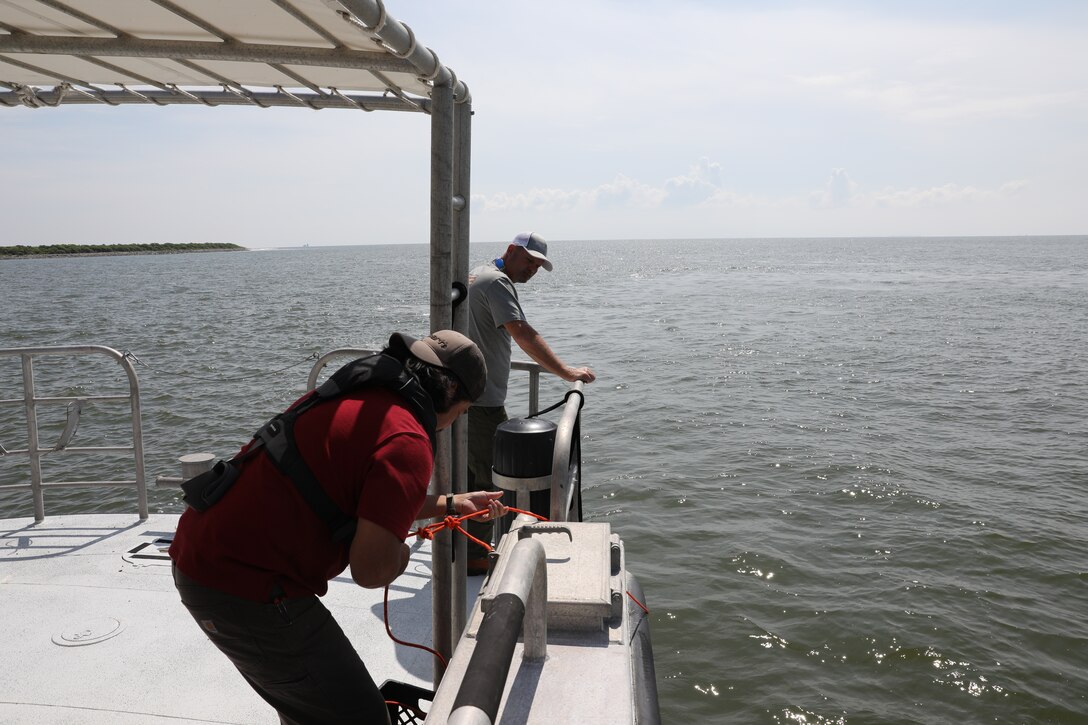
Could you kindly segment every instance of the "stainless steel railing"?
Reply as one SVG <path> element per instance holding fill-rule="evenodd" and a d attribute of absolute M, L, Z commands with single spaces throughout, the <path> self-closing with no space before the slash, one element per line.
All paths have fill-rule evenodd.
<path fill-rule="evenodd" d="M 42 522 L 45 517 L 44 490 L 48 488 L 64 488 L 88 486 L 128 486 L 136 488 L 138 511 L 141 519 L 148 518 L 148 512 L 138 379 L 132 361 L 128 355 L 108 347 L 87 345 L 83 346 L 50 346 L 0 349 L 0 356 L 21 358 L 23 397 L 0 400 L 0 407 L 24 407 L 28 447 L 24 449 L 6 450 L 0 444 L 0 457 L 27 455 L 29 460 L 30 482 L 0 485 L 0 489 L 28 489 L 32 492 L 35 521 Z M 122 367 L 128 379 L 128 393 L 115 395 L 60 396 L 38 396 L 35 386 L 34 362 L 37 357 L 102 355 L 112 359 Z M 70 454 L 113 452 L 131 452 L 134 460 L 134 480 L 43 481 L 42 456 L 61 451 Z M 131 444 L 98 446 L 69 446 L 77 430 L 83 405 L 92 402 L 127 402 L 130 409 L 132 436 Z M 46 449 L 41 446 L 38 422 L 38 406 L 60 404 L 68 406 L 67 423 L 56 444 Z"/>
<path fill-rule="evenodd" d="M 356 358 L 374 354 L 381 351 L 362 348 L 338 348 L 323 354 L 313 365 L 307 379 L 307 390 L 314 388 L 323 369 L 335 358 Z M 550 374 L 535 362 L 511 361 L 511 369 L 527 372 L 529 377 L 528 385 L 529 399 L 529 415 L 535 414 L 539 409 L 539 390 L 541 374 Z"/>
<path fill-rule="evenodd" d="M 573 510 L 576 521 L 581 519 L 580 481 L 581 475 L 581 457 L 579 432 L 584 383 L 574 382 L 563 404 L 557 427 L 550 486 L 551 495 L 549 518 L 553 521 L 569 521 Z M 529 416 L 535 415 L 540 409 L 539 402 L 540 375 L 549 373 L 535 362 L 511 361 L 511 370 L 528 372 L 528 398 Z M 321 371 L 335 358 L 355 358 L 373 354 L 380 351 L 361 348 L 340 348 L 324 354 L 313 364 L 307 380 L 307 390 L 316 387 Z"/>
<path fill-rule="evenodd" d="M 323 369 L 328 365 L 330 361 L 336 358 L 347 358 L 354 359 L 375 354 L 381 351 L 361 348 L 338 348 L 321 355 L 311 368 L 310 372 L 307 379 L 307 385 L 306 390 L 311 390 L 316 387 L 318 378 Z"/>
<path fill-rule="evenodd" d="M 509 555 L 509 560 L 495 591 L 496 596 L 488 613 L 483 619 L 476 636 L 478 646 L 473 650 L 454 701 L 448 725 L 491 725 L 495 720 L 507 680 L 519 634 L 523 635 L 523 661 L 542 664 L 547 656 L 547 604 L 548 600 L 546 558 L 544 546 L 535 539 L 518 540 Z"/>
<path fill-rule="evenodd" d="M 555 445 L 553 455 L 550 489 L 551 494 L 549 520 L 554 521 L 567 521 L 573 519 L 579 522 L 582 518 L 581 487 L 580 413 L 584 398 L 584 383 L 578 381 L 573 384 L 565 399 L 557 426 Z"/>
<path fill-rule="evenodd" d="M 568 521 L 573 510 L 578 521 L 581 517 L 580 485 L 581 465 L 579 430 L 584 384 L 576 381 L 565 399 L 557 426 L 550 487 L 551 494 L 549 518 L 553 521 Z M 323 354 L 313 365 L 307 379 L 307 389 L 314 388 L 323 369 L 335 358 L 356 358 L 374 354 L 380 351 L 361 348 L 339 348 Z M 540 374 L 550 374 L 535 362 L 512 361 L 511 370 L 528 372 L 528 398 L 529 416 L 535 415 L 539 410 Z"/>

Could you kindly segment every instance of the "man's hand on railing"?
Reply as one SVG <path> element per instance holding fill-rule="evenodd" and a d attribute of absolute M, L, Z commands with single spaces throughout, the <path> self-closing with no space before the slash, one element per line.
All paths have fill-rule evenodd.
<path fill-rule="evenodd" d="M 596 376 L 593 370 L 588 367 L 578 367 L 566 366 L 564 369 L 563 379 L 569 382 L 573 382 L 580 381 L 586 383 L 591 383 L 595 381 Z"/>

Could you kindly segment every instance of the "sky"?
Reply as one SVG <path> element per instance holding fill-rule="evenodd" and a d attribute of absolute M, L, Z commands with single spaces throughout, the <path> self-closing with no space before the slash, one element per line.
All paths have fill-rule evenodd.
<path fill-rule="evenodd" d="M 550 240 L 907 236 L 1088 235 L 1088 3 L 1078 0 L 902 2 L 743 0 L 475 0 L 465 3 L 386 0 L 386 7 L 469 86 L 473 98 L 471 242 L 504 242 L 520 231 L 535 231 Z M 428 242 L 428 117 L 418 114 L 288 109 L 70 106 L 57 109 L 1 109 L 0 244 L 231 242 L 250 247 Z"/>

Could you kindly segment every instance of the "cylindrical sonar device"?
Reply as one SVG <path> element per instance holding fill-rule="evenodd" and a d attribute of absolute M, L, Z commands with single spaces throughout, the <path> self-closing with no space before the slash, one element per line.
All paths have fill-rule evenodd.
<path fill-rule="evenodd" d="M 550 518 L 550 488 L 553 456 L 557 427 L 555 423 L 542 418 L 525 418 L 504 420 L 496 429 L 493 446 L 493 481 L 498 488 L 508 492 L 503 498 L 503 503 Z M 508 530 L 511 517 L 503 517 L 500 521 L 499 537 Z"/>

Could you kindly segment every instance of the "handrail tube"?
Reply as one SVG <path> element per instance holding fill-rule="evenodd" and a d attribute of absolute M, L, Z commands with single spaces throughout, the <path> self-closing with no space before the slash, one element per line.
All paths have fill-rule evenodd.
<path fill-rule="evenodd" d="M 373 350 L 362 348 L 339 348 L 328 352 L 321 356 L 313 365 L 307 379 L 307 390 L 315 389 L 317 383 L 317 379 L 321 372 L 332 358 L 347 355 L 352 355 L 357 358 L 377 354 L 380 350 Z"/>
<path fill-rule="evenodd" d="M 534 415 L 540 410 L 539 403 L 539 395 L 540 377 L 542 372 L 547 372 L 538 363 L 525 361 L 511 361 L 511 370 L 526 371 L 529 375 L 529 397 L 528 401 L 529 409 L 529 415 Z"/>
<path fill-rule="evenodd" d="M 316 387 L 317 380 L 321 372 L 329 363 L 331 359 L 349 355 L 360 357 L 376 354 L 381 350 L 365 348 L 337 348 L 321 355 L 313 365 L 307 379 L 307 390 Z M 539 380 L 541 372 L 545 372 L 541 366 L 534 362 L 514 360 L 511 364 L 511 370 L 524 371 L 530 373 L 530 402 L 539 398 Z M 572 389 L 581 391 L 584 387 L 584 383 L 578 382 L 573 385 Z M 531 408 L 529 413 L 535 413 L 536 409 Z"/>
<path fill-rule="evenodd" d="M 24 353 L 21 357 L 25 412 L 27 424 L 28 446 L 30 454 L 31 484 L 35 521 L 40 523 L 45 518 L 40 455 L 36 404 L 34 398 L 33 355 Z"/>
<path fill-rule="evenodd" d="M 112 480 L 88 480 L 86 481 L 72 481 L 42 482 L 40 485 L 42 489 L 65 488 L 94 486 L 95 487 L 132 487 L 136 484 L 135 480 L 114 481 Z M 26 488 L 26 484 L 0 484 L 0 489 L 15 489 Z"/>
<path fill-rule="evenodd" d="M 568 492 L 570 480 L 570 461 L 573 433 L 576 428 L 582 405 L 582 394 L 584 383 L 577 380 L 570 389 L 577 394 L 569 394 L 564 405 L 562 414 L 557 426 L 553 455 L 550 506 L 550 521 L 567 521 L 569 516 L 569 498 L 572 494 Z"/>
<path fill-rule="evenodd" d="M 128 355 L 108 347 L 95 345 L 76 345 L 72 346 L 44 346 L 0 349 L 0 356 L 17 356 L 21 359 L 24 395 L 22 402 L 26 409 L 28 444 L 26 454 L 30 456 L 31 486 L 36 523 L 45 519 L 43 487 L 52 487 L 59 484 L 42 484 L 41 457 L 46 454 L 56 452 L 52 449 L 41 449 L 37 427 L 37 407 L 38 403 L 72 402 L 67 396 L 60 399 L 35 397 L 33 363 L 34 356 L 59 356 L 101 354 L 111 358 L 121 366 L 127 376 L 129 387 L 129 396 L 111 396 L 81 397 L 82 400 L 101 399 L 129 400 L 133 442 L 131 447 L 119 447 L 115 450 L 131 450 L 134 457 L 135 481 L 124 485 L 135 485 L 137 490 L 138 512 L 142 521 L 149 517 L 143 450 L 139 382 L 133 365 Z M 119 485 L 119 482 L 97 481 L 63 483 L 58 485 Z M 82 452 L 77 449 L 68 448 L 63 450 Z"/>
<path fill-rule="evenodd" d="M 569 520 L 569 513 L 574 504 L 574 498 L 578 491 L 578 487 L 569 484 L 566 495 L 563 498 L 563 510 L 568 512 L 567 520 Z M 580 477 L 580 467 L 569 465 L 567 471 L 567 482 L 573 482 L 575 469 L 578 468 L 578 474 Z M 579 500 L 578 517 L 577 521 L 581 521 L 581 503 Z"/>
<path fill-rule="evenodd" d="M 509 672 L 519 631 L 523 632 L 523 661 L 541 663 L 546 658 L 547 620 L 547 592 L 546 559 L 543 544 L 530 538 L 518 541 L 509 554 L 493 603 L 484 616 L 476 636 L 477 645 L 471 656 L 454 702 L 448 722 L 452 725 L 481 725 L 495 722 Z"/>
<path fill-rule="evenodd" d="M 529 401 L 529 411 L 530 415 L 534 415 L 540 410 L 539 403 L 539 391 L 540 369 L 534 369 L 529 371 L 530 380 Z"/>
<path fill-rule="evenodd" d="M 38 402 L 59 403 L 68 403 L 78 401 L 110 401 L 114 402 L 127 400 L 130 397 L 126 395 L 106 395 L 102 396 L 68 396 L 46 397 L 38 397 L 34 400 Z M 23 398 L 17 399 L 0 399 L 0 405 L 21 404 L 25 402 Z"/>
<path fill-rule="evenodd" d="M 84 447 L 66 446 L 63 448 L 57 448 L 37 449 L 42 454 L 75 453 L 98 452 L 127 452 L 135 450 L 130 444 L 125 446 L 88 446 Z M 29 454 L 33 451 L 28 448 L 24 449 L 7 450 L 3 455 Z"/>

